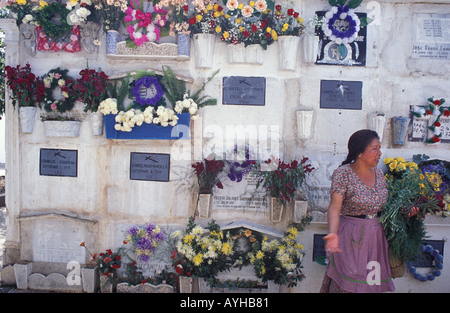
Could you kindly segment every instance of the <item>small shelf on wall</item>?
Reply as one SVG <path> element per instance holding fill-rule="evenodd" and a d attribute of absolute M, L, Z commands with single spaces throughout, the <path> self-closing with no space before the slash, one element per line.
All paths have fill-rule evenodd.
<path fill-rule="evenodd" d="M 146 42 L 141 46 L 133 48 L 126 47 L 126 41 L 122 41 L 117 43 L 117 54 L 106 54 L 106 57 L 110 59 L 115 59 L 122 60 L 126 59 L 131 60 L 158 60 L 162 61 L 167 60 L 186 61 L 190 60 L 190 56 L 186 55 L 182 55 L 178 54 L 178 45 L 174 43 L 162 43 L 158 44 L 153 42 Z"/>

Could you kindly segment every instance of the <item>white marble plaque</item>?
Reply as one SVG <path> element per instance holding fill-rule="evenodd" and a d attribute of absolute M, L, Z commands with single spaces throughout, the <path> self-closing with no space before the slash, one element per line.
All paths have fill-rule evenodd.
<path fill-rule="evenodd" d="M 440 121 L 441 124 L 440 129 L 442 135 L 441 140 L 443 142 L 450 142 L 450 118 L 441 118 Z"/>
<path fill-rule="evenodd" d="M 412 58 L 426 58 L 448 60 L 450 59 L 450 14 L 417 14 L 414 16 L 415 36 L 412 49 Z"/>
<path fill-rule="evenodd" d="M 222 189 L 215 189 L 212 201 L 212 210 L 218 209 L 221 210 L 242 210 L 263 211 L 267 211 L 269 207 L 268 196 L 265 190 L 261 187 L 256 190 L 257 178 L 254 174 L 250 173 L 243 176 L 243 179 L 239 182 L 232 181 L 227 178 L 222 181 L 224 188 Z"/>
<path fill-rule="evenodd" d="M 86 240 L 84 227 L 78 223 L 71 221 L 54 219 L 56 220 L 36 220 L 34 224 L 33 261 L 48 262 L 67 263 L 71 261 L 76 261 L 82 264 L 85 264 L 85 249 L 79 245 L 80 243 Z"/>

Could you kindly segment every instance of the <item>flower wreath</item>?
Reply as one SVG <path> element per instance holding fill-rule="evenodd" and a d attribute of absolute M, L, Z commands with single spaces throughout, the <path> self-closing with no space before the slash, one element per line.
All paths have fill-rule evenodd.
<path fill-rule="evenodd" d="M 47 74 L 42 77 L 43 82 L 45 87 L 45 100 L 44 109 L 48 112 L 57 112 L 61 113 L 72 110 L 76 101 L 76 95 L 69 90 L 69 85 L 75 81 L 75 80 L 67 75 L 68 71 L 67 69 L 62 69 L 58 68 L 50 70 Z M 53 95 L 53 93 L 56 88 L 60 88 L 63 98 L 60 100 L 56 100 Z"/>
<path fill-rule="evenodd" d="M 431 126 L 427 128 L 433 132 L 433 137 L 424 141 L 427 143 L 439 143 L 442 136 L 440 125 L 441 126 L 440 120 L 442 116 L 446 117 L 450 116 L 450 107 L 444 107 L 445 99 L 434 99 L 434 97 L 431 97 L 426 100 L 428 100 L 428 104 L 424 106 L 416 106 L 412 111 L 413 116 L 420 118 L 430 116 L 435 116 L 436 118 Z"/>
<path fill-rule="evenodd" d="M 441 271 L 443 268 L 443 257 L 439 252 L 436 248 L 435 250 L 431 245 L 423 245 L 419 248 L 422 253 L 426 253 L 431 255 L 434 259 L 434 270 L 426 275 L 422 274 L 416 272 L 416 268 L 413 266 L 411 262 L 408 262 L 407 265 L 411 274 L 413 274 L 415 279 L 424 282 L 429 280 L 430 281 L 434 280 L 434 278 L 439 276 L 441 275 Z"/>
<path fill-rule="evenodd" d="M 39 26 L 41 26 L 46 35 L 53 40 L 57 40 L 67 33 L 71 30 L 71 26 L 67 23 L 67 18 L 70 12 L 65 6 L 64 4 L 58 2 L 54 2 L 50 4 L 42 7 L 37 11 L 36 16 L 36 21 Z M 59 24 L 54 23 L 53 18 L 59 16 Z"/>
<path fill-rule="evenodd" d="M 37 51 L 52 51 L 57 52 L 62 50 L 68 52 L 77 52 L 81 50 L 80 42 L 80 27 L 76 25 L 71 26 L 70 42 L 55 42 L 48 38 L 41 26 L 36 26 L 37 38 Z"/>
<path fill-rule="evenodd" d="M 322 30 L 325 35 L 332 41 L 334 41 L 338 44 L 345 44 L 353 42 L 357 37 L 360 30 L 361 23 L 359 18 L 354 11 L 347 6 L 333 6 L 331 10 L 326 13 L 323 19 Z"/>
<path fill-rule="evenodd" d="M 135 102 L 142 106 L 146 106 L 150 105 L 155 107 L 159 101 L 163 98 L 164 93 L 157 77 L 144 76 L 134 82 L 134 86 L 132 88 L 132 92 L 135 99 Z M 146 97 L 143 97 L 141 93 L 142 87 L 146 88 Z M 148 95 L 148 90 L 150 90 L 150 95 Z"/>
<path fill-rule="evenodd" d="M 143 12 L 143 6 L 141 0 L 131 0 L 130 5 L 125 12 L 124 22 L 130 38 L 136 46 L 140 46 L 148 41 L 153 42 L 157 41 L 160 37 L 161 30 L 160 27 L 164 27 L 166 24 L 166 11 L 160 8 L 154 7 L 154 13 L 147 12 Z M 155 15 L 152 21 L 153 15 Z"/>

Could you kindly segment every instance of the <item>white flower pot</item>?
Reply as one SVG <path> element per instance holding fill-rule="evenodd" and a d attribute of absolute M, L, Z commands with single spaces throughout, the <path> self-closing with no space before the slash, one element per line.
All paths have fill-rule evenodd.
<path fill-rule="evenodd" d="M 99 275 L 97 267 L 93 268 L 81 268 L 81 274 L 83 291 L 88 293 L 92 293 L 96 292 L 97 289 L 99 284 Z"/>
<path fill-rule="evenodd" d="M 264 49 L 258 44 L 252 44 L 254 45 L 250 45 L 245 48 L 246 50 L 245 59 L 246 63 L 257 64 L 263 64 L 264 62 Z"/>
<path fill-rule="evenodd" d="M 193 281 L 192 277 L 183 276 L 179 276 L 179 292 L 182 293 L 192 293 Z"/>
<path fill-rule="evenodd" d="M 270 217 L 272 222 L 277 223 L 281 221 L 284 208 L 284 206 L 281 201 L 277 198 L 271 197 L 271 207 Z"/>
<path fill-rule="evenodd" d="M 299 223 L 301 222 L 303 217 L 306 215 L 308 206 L 308 202 L 305 200 L 295 200 L 294 207 L 294 211 L 293 222 L 295 223 Z"/>
<path fill-rule="evenodd" d="M 90 118 L 91 119 L 92 133 L 95 136 L 100 136 L 103 134 L 104 122 L 104 118 L 102 113 L 98 112 L 93 112 L 95 113 L 91 113 Z"/>
<path fill-rule="evenodd" d="M 198 201 L 197 206 L 198 214 L 200 218 L 205 218 L 205 219 L 209 217 L 210 206 L 211 198 L 211 194 L 199 194 L 198 197 Z"/>
<path fill-rule="evenodd" d="M 215 34 L 193 34 L 193 40 L 195 52 L 196 68 L 211 68 L 213 65 L 213 60 L 215 41 Z"/>
<path fill-rule="evenodd" d="M 316 62 L 318 53 L 319 40 L 319 36 L 309 35 L 305 35 L 302 39 L 302 47 L 303 61 L 306 63 L 312 63 Z"/>
<path fill-rule="evenodd" d="M 246 55 L 246 49 L 244 44 L 240 43 L 241 44 L 227 44 L 226 49 L 227 47 L 227 59 L 228 63 L 232 64 L 237 63 L 245 63 Z"/>
<path fill-rule="evenodd" d="M 278 40 L 279 54 L 279 70 L 287 70 L 294 71 L 296 70 L 298 53 L 298 49 L 300 41 L 300 36 L 279 36 L 277 42 Z"/>
<path fill-rule="evenodd" d="M 22 132 L 25 133 L 32 133 L 34 128 L 35 120 L 36 113 L 37 109 L 36 107 L 20 107 L 19 110 L 19 116 L 21 127 Z"/>
<path fill-rule="evenodd" d="M 16 282 L 16 287 L 19 289 L 27 289 L 28 287 L 28 277 L 32 272 L 32 263 L 22 264 L 18 263 L 14 264 L 14 271 Z"/>
<path fill-rule="evenodd" d="M 383 134 L 385 126 L 386 120 L 385 114 L 383 113 L 373 113 L 369 115 L 369 129 L 370 129 L 376 132 L 380 138 L 380 143 L 382 140 Z"/>
<path fill-rule="evenodd" d="M 45 130 L 46 136 L 51 137 L 78 137 L 80 133 L 81 122 L 79 121 L 44 121 Z"/>
<path fill-rule="evenodd" d="M 297 130 L 298 138 L 303 140 L 312 138 L 313 129 L 313 125 L 315 113 L 313 110 L 299 110 L 301 111 L 296 111 L 297 123 Z"/>

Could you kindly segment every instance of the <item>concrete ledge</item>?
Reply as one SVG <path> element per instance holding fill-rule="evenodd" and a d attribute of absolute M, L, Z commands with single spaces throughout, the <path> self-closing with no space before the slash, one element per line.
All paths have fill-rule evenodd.
<path fill-rule="evenodd" d="M 34 273 L 28 276 L 28 289 L 39 290 L 46 290 L 63 291 L 82 292 L 82 288 L 81 281 L 79 284 L 75 284 L 69 285 L 67 279 L 64 275 L 57 273 L 53 273 L 47 276 L 38 273 Z"/>

